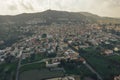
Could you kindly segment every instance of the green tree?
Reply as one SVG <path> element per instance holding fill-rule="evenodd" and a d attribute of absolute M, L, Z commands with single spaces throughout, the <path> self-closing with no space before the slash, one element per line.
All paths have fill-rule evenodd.
<path fill-rule="evenodd" d="M 46 38 L 47 36 L 48 35 L 44 33 L 43 35 L 42 33 L 42 38 Z"/>

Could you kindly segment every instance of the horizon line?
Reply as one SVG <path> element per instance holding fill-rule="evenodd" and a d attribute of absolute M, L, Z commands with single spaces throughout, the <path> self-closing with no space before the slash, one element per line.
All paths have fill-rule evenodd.
<path fill-rule="evenodd" d="M 108 16 L 102 16 L 97 14 L 91 13 L 93 12 L 83 11 L 73 11 L 65 10 L 61 10 L 49 9 L 45 9 L 47 10 L 40 11 L 30 12 L 26 12 L 15 14 L 7 14 L 9 15 L 0 14 L 0 16 L 4 16 L 2 17 L 7 16 L 11 16 L 12 17 L 24 14 L 31 14 L 40 13 L 51 10 L 52 11 L 56 11 L 67 12 L 71 13 L 69 12 L 76 13 L 83 12 L 88 13 L 101 17 L 111 18 L 115 18 L 120 19 L 120 17 L 116 17 Z"/>

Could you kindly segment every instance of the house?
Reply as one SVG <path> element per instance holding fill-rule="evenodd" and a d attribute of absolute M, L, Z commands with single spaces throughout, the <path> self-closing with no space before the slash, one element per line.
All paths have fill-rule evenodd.
<path fill-rule="evenodd" d="M 46 67 L 49 68 L 58 67 L 58 66 L 60 63 L 61 58 L 54 58 L 56 59 L 51 59 L 46 61 Z"/>
<path fill-rule="evenodd" d="M 119 48 L 115 47 L 114 50 L 114 51 L 118 52 L 116 51 L 119 51 Z"/>
<path fill-rule="evenodd" d="M 120 74 L 119 76 L 115 76 L 114 79 L 115 80 L 120 80 Z"/>
<path fill-rule="evenodd" d="M 65 57 L 73 59 L 76 59 L 77 58 L 79 54 L 74 51 L 70 49 L 69 48 L 66 52 L 65 50 L 64 56 L 65 54 Z"/>
<path fill-rule="evenodd" d="M 69 44 L 73 43 L 71 42 L 73 41 L 68 41 Z"/>
<path fill-rule="evenodd" d="M 59 62 L 51 63 L 51 64 L 47 62 L 49 61 L 46 61 L 46 66 L 47 68 L 58 67 L 58 65 L 61 63 Z"/>
<path fill-rule="evenodd" d="M 30 53 L 23 53 L 22 55 L 22 59 L 26 59 L 26 58 L 30 57 Z"/>
<path fill-rule="evenodd" d="M 103 54 L 108 55 L 109 55 L 113 54 L 113 50 L 112 50 L 106 49 L 108 50 L 105 50 Z"/>

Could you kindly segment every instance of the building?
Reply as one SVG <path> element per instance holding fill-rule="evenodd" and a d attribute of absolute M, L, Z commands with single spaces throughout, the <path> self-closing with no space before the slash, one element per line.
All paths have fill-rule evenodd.
<path fill-rule="evenodd" d="M 103 54 L 108 55 L 109 55 L 113 54 L 113 50 L 112 50 L 106 49 L 108 50 L 105 50 Z"/>
<path fill-rule="evenodd" d="M 115 80 L 120 80 L 120 74 L 119 76 L 115 76 L 114 79 Z"/>

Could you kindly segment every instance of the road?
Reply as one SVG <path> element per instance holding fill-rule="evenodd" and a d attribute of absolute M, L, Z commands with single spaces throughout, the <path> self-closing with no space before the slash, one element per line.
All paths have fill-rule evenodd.
<path fill-rule="evenodd" d="M 101 76 L 90 66 L 87 62 L 82 63 L 93 73 L 96 74 L 99 80 L 103 80 Z"/>
<path fill-rule="evenodd" d="M 28 63 L 24 64 L 19 67 L 21 67 L 32 64 L 45 62 L 47 59 L 44 59 L 39 61 Z"/>
<path fill-rule="evenodd" d="M 65 57 L 56 57 L 54 58 L 49 58 L 43 59 L 39 61 L 28 63 L 24 64 L 19 67 L 22 67 L 28 65 L 37 63 L 46 62 L 47 60 L 54 59 L 59 59 L 57 58 L 62 59 Z"/>
<path fill-rule="evenodd" d="M 22 49 L 20 52 L 20 56 L 17 69 L 16 76 L 16 80 L 19 80 L 19 69 L 24 66 L 37 63 L 45 62 L 50 59 L 57 59 L 60 58 L 58 59 L 63 58 L 65 57 L 61 57 L 51 58 L 43 59 L 39 61 L 34 62 L 21 65 L 22 57 Z M 97 73 L 95 69 L 90 66 L 90 64 L 88 64 L 85 60 L 83 63 L 92 73 L 96 74 L 99 80 L 103 80 L 101 76 L 100 77 L 99 73 Z M 79 51 L 72 49 L 74 48 L 70 48 L 76 52 L 77 52 Z M 82 57 L 82 56 L 81 55 L 81 57 Z"/>
<path fill-rule="evenodd" d="M 98 79 L 100 80 L 104 80 L 103 79 L 97 71 L 93 68 L 92 67 L 91 65 L 86 62 L 88 61 L 84 61 L 83 63 L 92 73 L 96 74 Z M 79 50 L 77 50 L 73 47 L 69 45 L 68 45 L 72 50 L 80 54 L 78 51 Z M 82 57 L 81 54 L 80 57 Z M 84 58 L 84 57 L 83 56 L 83 58 Z"/>
<path fill-rule="evenodd" d="M 16 79 L 14 80 L 19 80 L 19 70 L 21 66 L 22 56 L 22 51 L 21 49 L 19 55 L 20 53 L 20 55 L 17 68 L 16 75 Z"/>

